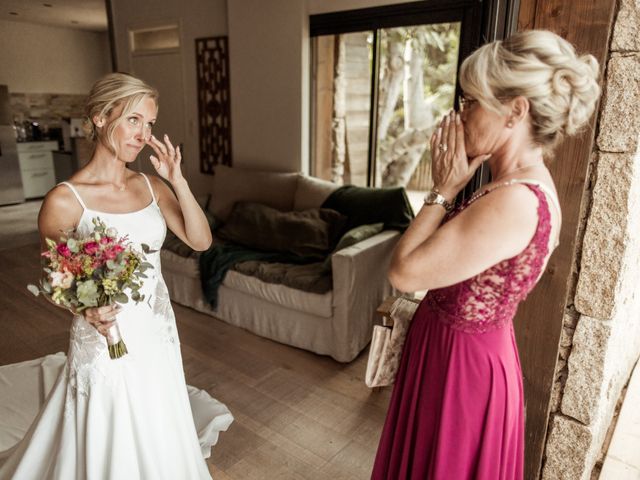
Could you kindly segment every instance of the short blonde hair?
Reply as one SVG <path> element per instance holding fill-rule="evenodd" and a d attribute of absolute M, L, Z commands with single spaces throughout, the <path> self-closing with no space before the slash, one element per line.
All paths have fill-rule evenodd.
<path fill-rule="evenodd" d="M 95 116 L 108 118 L 115 108 L 123 104 L 123 109 L 119 116 L 108 123 L 102 135 L 115 153 L 117 149 L 113 137 L 113 133 L 119 122 L 131 113 L 142 99 L 146 97 L 152 98 L 157 105 L 159 95 L 157 90 L 138 78 L 126 73 L 117 72 L 105 75 L 94 84 L 85 103 L 85 116 L 83 128 L 88 139 L 95 143 L 101 135 L 93 121 Z"/>
<path fill-rule="evenodd" d="M 593 113 L 601 91 L 598 83 L 599 67 L 597 60 L 590 54 L 577 56 L 573 46 L 555 33 L 543 30 L 531 30 L 517 33 L 502 41 L 495 41 L 481 47 L 466 59 L 461 66 L 459 83 L 464 92 L 478 100 L 482 106 L 496 112 L 504 112 L 500 99 L 522 96 L 528 99 L 530 104 L 531 132 L 534 143 L 550 151 L 564 135 L 573 135 L 587 123 Z"/>

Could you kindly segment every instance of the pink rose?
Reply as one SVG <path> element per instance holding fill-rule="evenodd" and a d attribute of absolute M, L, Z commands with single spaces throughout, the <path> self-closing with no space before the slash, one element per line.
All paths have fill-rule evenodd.
<path fill-rule="evenodd" d="M 108 249 L 104 251 L 102 255 L 103 259 L 109 260 L 113 260 L 115 259 L 117 255 L 113 250 L 114 249 Z"/>
<path fill-rule="evenodd" d="M 113 238 L 107 236 L 100 238 L 100 243 L 103 245 L 110 243 L 113 241 Z"/>
<path fill-rule="evenodd" d="M 83 249 L 86 254 L 90 255 L 94 255 L 98 252 L 100 248 L 98 243 L 96 242 L 89 242 L 84 245 Z"/>
<path fill-rule="evenodd" d="M 71 256 L 71 252 L 68 246 L 64 243 L 61 243 L 57 245 L 57 250 L 58 254 L 62 255 L 63 257 L 68 258 Z"/>
<path fill-rule="evenodd" d="M 115 245 L 112 247 L 112 251 L 113 251 L 117 254 L 118 254 L 124 251 L 124 247 L 123 247 L 120 245 Z"/>

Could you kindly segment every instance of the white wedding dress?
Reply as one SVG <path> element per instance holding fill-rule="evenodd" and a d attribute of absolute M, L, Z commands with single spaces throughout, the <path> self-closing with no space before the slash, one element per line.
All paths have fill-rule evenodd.
<path fill-rule="evenodd" d="M 144 302 L 124 304 L 117 322 L 129 353 L 120 359 L 110 360 L 105 339 L 81 316 L 73 317 L 68 355 L 53 355 L 40 362 L 43 388 L 51 390 L 38 414 L 21 441 L 9 450 L 0 453 L 0 480 L 55 480 L 143 480 L 211 479 L 205 460 L 220 431 L 226 430 L 233 418 L 225 406 L 195 388 L 186 386 L 175 320 L 166 285 L 162 277 L 159 251 L 166 233 L 166 226 L 153 192 L 151 204 L 138 211 L 121 214 L 106 213 L 88 209 L 72 185 L 67 183 L 84 209 L 77 229 L 82 236 L 93 230 L 92 218 L 98 217 L 130 240 L 138 249 L 143 242 L 159 252 L 146 255 L 155 268 L 146 271 L 147 277 L 141 290 L 145 295 Z M 7 397 L 20 399 L 20 388 L 11 387 L 11 391 L 2 391 L 2 401 L 11 404 Z M 61 371 L 54 382 L 46 380 L 56 368 Z M 4 404 L 4 414 L 17 418 L 21 415 L 11 415 Z M 0 426 L 9 423 L 7 419 L 0 419 Z M 18 410 L 25 407 L 16 400 Z"/>

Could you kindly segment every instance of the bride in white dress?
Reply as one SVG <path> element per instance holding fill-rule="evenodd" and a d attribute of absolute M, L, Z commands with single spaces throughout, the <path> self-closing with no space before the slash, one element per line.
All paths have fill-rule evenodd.
<path fill-rule="evenodd" d="M 207 396 L 206 392 L 197 392 L 205 411 L 192 412 L 184 374 L 175 320 L 166 286 L 161 273 L 160 256 L 157 252 L 146 255 L 152 265 L 141 292 L 145 294 L 145 302 L 89 309 L 73 318 L 68 356 L 46 402 L 24 437 L 11 451 L 1 453 L 0 479 L 32 480 L 53 479 L 148 479 L 211 479 L 204 459 L 220 430 L 225 430 L 233 419 L 225 406 Z M 51 190 L 43 202 L 38 221 L 41 238 L 60 238 L 61 232 L 76 228 L 83 235 L 93 230 L 92 219 L 98 217 L 138 247 L 142 242 L 159 251 L 168 227 L 194 250 L 207 250 L 212 240 L 208 223 L 182 175 L 180 167 L 181 154 L 166 136 L 161 142 L 150 133 L 158 111 L 156 90 L 129 74 L 108 74 L 94 85 L 87 101 L 88 136 L 97 142 L 91 161 L 69 180 Z M 148 177 L 125 167 L 134 160 L 146 144 L 154 150 L 151 161 L 157 173 L 172 186 L 174 192 L 157 176 Z M 122 358 L 113 360 L 109 357 L 105 336 L 115 317 L 129 353 Z M 207 417 L 205 431 L 199 440 L 193 416 Z"/>

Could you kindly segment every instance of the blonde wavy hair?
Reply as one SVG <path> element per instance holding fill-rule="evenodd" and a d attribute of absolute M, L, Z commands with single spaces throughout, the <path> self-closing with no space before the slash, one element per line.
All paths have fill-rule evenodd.
<path fill-rule="evenodd" d="M 85 116 L 83 126 L 86 135 L 94 144 L 101 139 L 117 155 L 117 148 L 113 136 L 114 130 L 135 108 L 144 97 L 151 97 L 158 104 L 159 93 L 156 89 L 150 86 L 140 79 L 129 74 L 117 72 L 108 74 L 98 80 L 92 87 L 85 104 Z M 98 128 L 93 121 L 96 116 L 105 118 L 106 123 L 103 128 Z M 118 117 L 108 121 L 111 114 L 120 105 L 124 106 Z"/>
<path fill-rule="evenodd" d="M 576 134 L 588 121 L 593 113 L 601 91 L 598 81 L 599 67 L 597 60 L 590 54 L 578 56 L 571 44 L 553 32 L 542 30 L 531 30 L 517 33 L 502 41 L 495 41 L 481 47 L 466 59 L 461 66 L 459 82 L 463 91 L 480 102 L 483 107 L 498 113 L 505 113 L 505 108 L 500 100 L 521 96 L 527 98 L 530 105 L 531 133 L 533 142 L 549 152 L 563 136 Z"/>

